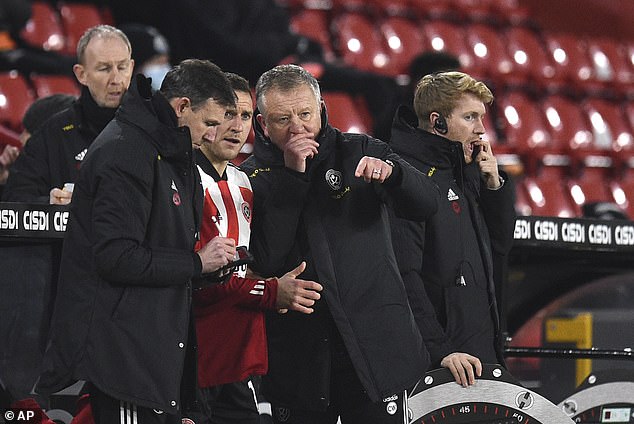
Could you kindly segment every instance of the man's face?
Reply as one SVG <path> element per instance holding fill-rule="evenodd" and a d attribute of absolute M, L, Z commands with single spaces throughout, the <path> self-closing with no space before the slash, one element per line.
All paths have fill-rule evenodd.
<path fill-rule="evenodd" d="M 251 96 L 249 92 L 236 91 L 237 101 L 237 110 L 228 109 L 222 122 L 218 125 L 216 135 L 213 142 L 202 144 L 201 149 L 205 155 L 212 163 L 217 162 L 225 162 L 236 158 L 247 139 L 252 126 L 253 104 Z"/>
<path fill-rule="evenodd" d="M 291 137 L 297 134 L 305 134 L 312 133 L 315 139 L 321 128 L 321 110 L 320 103 L 309 85 L 303 85 L 288 91 L 282 91 L 278 89 L 271 89 L 264 97 L 265 112 L 259 120 L 263 127 L 265 135 L 269 137 L 274 144 L 282 150 Z"/>
<path fill-rule="evenodd" d="M 118 107 L 124 94 L 130 83 L 134 64 L 127 47 L 123 40 L 116 36 L 103 38 L 98 36 L 90 40 L 85 50 L 83 64 L 76 64 L 73 69 L 78 80 L 82 85 L 87 86 L 93 98 L 99 107 L 114 108 Z"/>
<path fill-rule="evenodd" d="M 462 98 L 459 100 L 458 105 L 447 118 L 448 133 L 443 136 L 450 140 L 462 143 L 466 163 L 472 162 L 473 143 L 480 140 L 481 137 L 485 132 L 483 121 L 486 110 L 484 103 L 475 96 L 471 94 L 464 94 Z"/>
<path fill-rule="evenodd" d="M 225 116 L 229 113 L 235 114 L 235 109 L 226 107 L 221 105 L 211 98 L 193 110 L 188 100 L 185 104 L 181 103 L 175 107 L 179 108 L 176 110 L 179 126 L 187 126 L 190 131 L 192 142 L 192 148 L 197 149 L 204 145 L 208 145 L 214 142 L 215 138 L 220 126 L 225 120 Z"/>

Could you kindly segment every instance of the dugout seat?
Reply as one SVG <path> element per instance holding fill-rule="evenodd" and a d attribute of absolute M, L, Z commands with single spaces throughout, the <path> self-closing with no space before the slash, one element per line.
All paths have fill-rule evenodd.
<path fill-rule="evenodd" d="M 81 94 L 80 86 L 74 78 L 63 75 L 31 75 L 30 80 L 35 90 L 35 93 L 38 98 L 60 93 L 73 95 L 77 97 Z"/>
<path fill-rule="evenodd" d="M 20 33 L 20 37 L 30 46 L 48 51 L 63 51 L 66 45 L 66 41 L 61 23 L 56 10 L 48 2 L 40 1 L 35 1 L 32 5 L 32 13 L 30 18 Z"/>
<path fill-rule="evenodd" d="M 368 17 L 358 13 L 342 13 L 334 18 L 332 30 L 333 34 L 336 34 L 338 54 L 346 64 L 355 68 L 367 71 L 372 71 L 384 74 L 389 74 L 389 57 L 383 45 L 383 40 L 379 31 Z"/>
<path fill-rule="evenodd" d="M 6 125 L 11 130 L 18 132 L 22 132 L 22 118 L 27 109 L 35 99 L 35 96 L 24 77 L 16 71 L 0 72 L 0 124 Z"/>
<path fill-rule="evenodd" d="M 86 30 L 97 25 L 104 24 L 105 22 L 96 6 L 91 4 L 75 3 L 58 3 L 58 7 L 60 15 L 62 27 L 66 37 L 66 47 L 64 53 L 71 55 L 76 55 L 76 47 L 79 40 Z"/>

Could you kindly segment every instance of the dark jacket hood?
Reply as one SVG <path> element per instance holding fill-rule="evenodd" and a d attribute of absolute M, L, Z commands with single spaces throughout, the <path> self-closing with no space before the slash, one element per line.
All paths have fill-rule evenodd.
<path fill-rule="evenodd" d="M 188 127 L 178 127 L 175 112 L 163 94 L 159 92 L 152 93 L 151 80 L 139 74 L 132 81 L 130 87 L 124 96 L 122 103 L 117 112 L 116 118 L 138 128 L 148 135 L 161 155 L 165 157 L 185 160 L 191 156 L 191 138 Z"/>

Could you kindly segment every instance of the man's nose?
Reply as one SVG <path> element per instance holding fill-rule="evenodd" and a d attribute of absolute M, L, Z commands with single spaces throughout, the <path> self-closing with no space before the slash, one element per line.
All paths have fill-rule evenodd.
<path fill-rule="evenodd" d="M 303 132 L 304 128 L 304 123 L 298 118 L 300 117 L 292 117 L 290 122 L 290 126 L 291 132 L 296 133 L 298 133 Z"/>
<path fill-rule="evenodd" d="M 243 123 L 241 118 L 238 114 L 236 116 L 232 118 L 231 128 L 233 132 L 239 133 L 243 131 Z"/>
<path fill-rule="evenodd" d="M 476 134 L 483 134 L 486 132 L 483 120 L 482 119 L 478 119 L 474 130 Z"/>
<path fill-rule="evenodd" d="M 114 67 L 110 79 L 112 84 L 119 84 L 123 82 L 124 78 L 124 71 L 119 70 L 118 68 Z"/>

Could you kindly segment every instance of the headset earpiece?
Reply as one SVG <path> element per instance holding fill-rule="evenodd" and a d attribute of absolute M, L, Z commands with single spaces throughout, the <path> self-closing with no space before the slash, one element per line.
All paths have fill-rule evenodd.
<path fill-rule="evenodd" d="M 447 123 L 445 118 L 441 116 L 437 116 L 439 117 L 435 119 L 434 124 L 434 128 L 438 133 L 443 134 L 447 134 L 448 130 L 448 128 Z"/>

